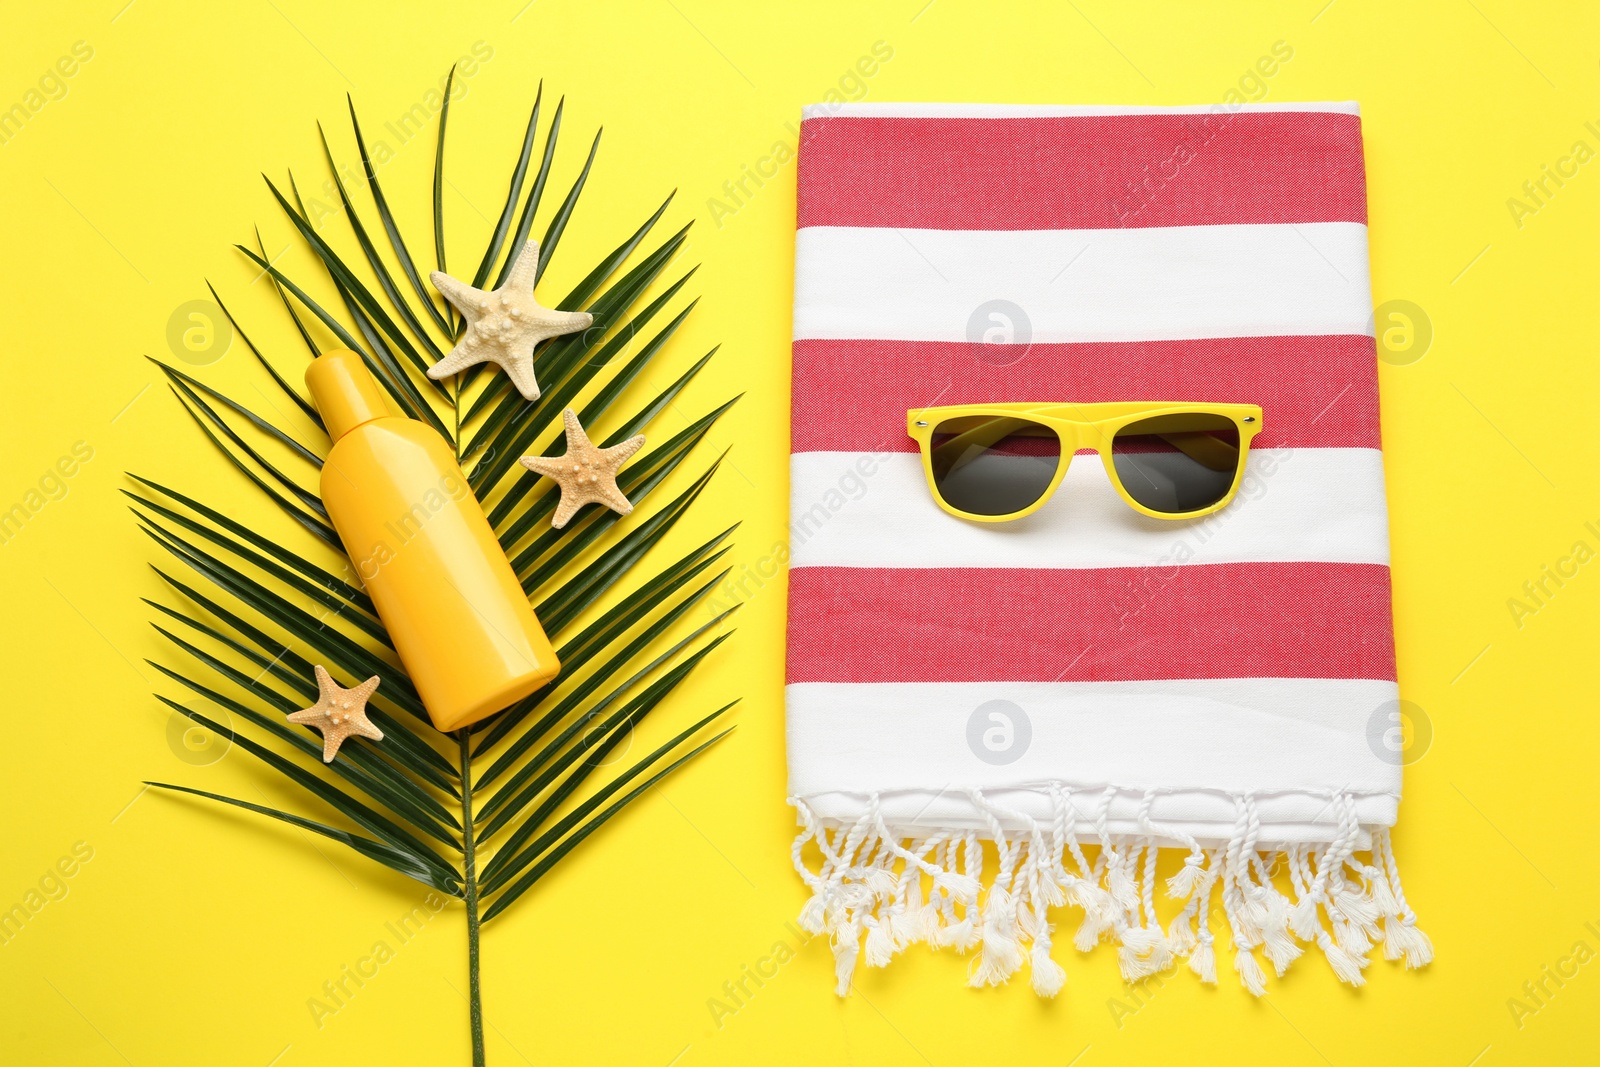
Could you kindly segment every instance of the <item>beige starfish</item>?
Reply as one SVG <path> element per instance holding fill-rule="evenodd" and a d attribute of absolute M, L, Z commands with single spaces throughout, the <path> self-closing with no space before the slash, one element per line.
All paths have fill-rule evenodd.
<path fill-rule="evenodd" d="M 620 468 L 645 442 L 644 435 L 636 435 L 607 449 L 595 446 L 579 423 L 571 408 L 564 410 L 567 450 L 561 457 L 524 456 L 518 461 L 528 469 L 556 481 L 561 489 L 559 503 L 552 520 L 552 526 L 560 530 L 581 506 L 590 503 L 600 503 L 623 515 L 630 514 L 634 507 L 617 486 L 616 475 Z"/>
<path fill-rule="evenodd" d="M 539 252 L 537 241 L 529 240 L 518 255 L 504 284 L 497 289 L 485 292 L 436 270 L 429 275 L 434 287 L 466 318 L 467 329 L 450 353 L 427 371 L 429 378 L 439 380 L 486 361 L 499 364 L 526 401 L 536 400 L 540 394 L 533 367 L 533 348 L 544 340 L 588 328 L 594 320 L 588 312 L 564 312 L 543 307 L 533 295 Z"/>
<path fill-rule="evenodd" d="M 344 740 L 354 733 L 373 740 L 382 740 L 384 736 L 380 729 L 367 719 L 366 703 L 379 684 L 379 676 L 374 676 L 352 689 L 344 689 L 337 685 L 321 665 L 316 665 L 315 673 L 319 688 L 319 701 L 311 707 L 289 714 L 287 718 L 290 723 L 312 726 L 322 733 L 324 740 L 323 762 L 328 763 L 333 760 Z"/>

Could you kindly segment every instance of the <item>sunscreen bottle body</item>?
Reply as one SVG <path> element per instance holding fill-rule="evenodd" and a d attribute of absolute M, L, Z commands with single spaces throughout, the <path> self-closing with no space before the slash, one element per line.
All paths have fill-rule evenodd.
<path fill-rule="evenodd" d="M 392 414 L 357 354 L 337 351 L 317 358 L 306 378 L 334 443 L 320 475 L 323 503 L 436 728 L 449 732 L 488 716 L 538 689 L 559 673 L 557 657 L 447 442 L 424 423 Z"/>

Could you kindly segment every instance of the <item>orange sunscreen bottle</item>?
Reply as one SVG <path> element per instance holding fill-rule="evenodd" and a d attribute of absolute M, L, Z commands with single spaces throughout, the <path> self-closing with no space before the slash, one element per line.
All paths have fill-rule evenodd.
<path fill-rule="evenodd" d="M 488 716 L 536 690 L 559 673 L 558 659 L 491 527 L 446 441 L 422 422 L 395 415 L 357 353 L 333 350 L 312 361 L 305 378 L 333 445 L 321 473 L 321 496 L 330 518 L 436 728 L 449 732 Z"/>

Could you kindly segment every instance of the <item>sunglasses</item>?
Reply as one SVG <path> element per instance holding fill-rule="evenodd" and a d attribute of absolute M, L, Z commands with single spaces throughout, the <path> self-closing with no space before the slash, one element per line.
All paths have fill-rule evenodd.
<path fill-rule="evenodd" d="M 1261 427 L 1261 409 L 1258 405 L 1163 402 L 1117 402 L 1109 403 L 1020 403 L 961 405 L 912 410 L 907 413 L 907 433 L 918 442 L 928 483 L 939 506 L 955 516 L 986 522 L 1008 521 L 1034 513 L 1054 493 L 1076 451 L 1097 450 L 1113 486 L 1128 505 L 1143 514 L 1164 519 L 1184 519 L 1212 513 L 1230 503 L 1242 479 L 1250 441 Z"/>

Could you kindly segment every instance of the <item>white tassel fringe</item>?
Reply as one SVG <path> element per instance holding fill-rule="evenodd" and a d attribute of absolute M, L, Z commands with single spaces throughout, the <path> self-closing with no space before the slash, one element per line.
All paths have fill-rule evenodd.
<path fill-rule="evenodd" d="M 1431 963 L 1433 950 L 1404 897 L 1387 828 L 1371 829 L 1370 860 L 1354 857 L 1360 831 L 1351 797 L 1334 797 L 1341 824 L 1330 844 L 1260 850 L 1253 801 L 1239 797 L 1239 822 L 1230 841 L 1206 848 L 1191 839 L 1183 868 L 1167 882 L 1169 896 L 1187 903 L 1164 929 L 1153 907 L 1158 828 L 1148 822 L 1148 799 L 1141 815 L 1142 837 L 1108 835 L 1102 802 L 1092 843 L 1101 849 L 1091 864 L 1076 838 L 1058 788 L 1054 826 L 1039 825 L 972 792 L 998 851 L 998 870 L 991 869 L 977 834 L 959 831 L 910 840 L 892 836 L 873 798 L 867 814 L 850 827 L 822 828 L 803 801 L 795 801 L 803 826 L 792 850 L 796 867 L 813 892 L 798 920 L 807 932 L 828 934 L 835 954 L 837 993 L 846 996 L 861 956 L 869 967 L 882 967 L 912 943 L 977 951 L 968 981 L 972 986 L 1002 985 L 1028 963 L 1035 994 L 1053 998 L 1066 984 L 1066 969 L 1052 957 L 1052 907 L 1072 906 L 1083 913 L 1072 942 L 1082 952 L 1110 939 L 1126 981 L 1166 972 L 1182 957 L 1201 982 L 1216 983 L 1218 950 L 1210 923 L 1212 900 L 1219 895 L 1233 945 L 1233 967 L 1243 987 L 1260 997 L 1268 981 L 1256 948 L 1280 978 L 1309 945 L 1317 948 L 1341 982 L 1360 986 L 1373 949 L 1411 969 Z M 803 863 L 803 848 L 814 839 L 823 856 L 816 872 Z M 1285 864 L 1293 892 L 1286 895 L 1271 875 Z M 1031 828 L 1007 833 L 1000 819 Z"/>

